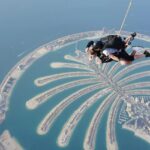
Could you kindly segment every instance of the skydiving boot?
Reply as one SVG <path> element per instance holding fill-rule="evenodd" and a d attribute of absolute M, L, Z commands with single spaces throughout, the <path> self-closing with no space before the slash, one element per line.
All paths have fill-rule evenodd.
<path fill-rule="evenodd" d="M 146 56 L 144 57 L 150 57 L 150 53 L 149 52 L 145 50 L 143 54 Z"/>

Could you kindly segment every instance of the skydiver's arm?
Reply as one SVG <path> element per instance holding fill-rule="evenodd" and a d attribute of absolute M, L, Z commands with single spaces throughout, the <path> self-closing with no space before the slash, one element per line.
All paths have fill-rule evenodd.
<path fill-rule="evenodd" d="M 110 54 L 109 57 L 114 60 L 119 62 L 120 61 L 118 57 L 112 54 Z"/>
<path fill-rule="evenodd" d="M 88 59 L 90 60 L 88 61 L 92 61 L 94 59 L 94 55 L 89 55 Z"/>
<path fill-rule="evenodd" d="M 96 64 L 102 64 L 102 60 L 98 57 L 96 56 L 95 60 Z"/>

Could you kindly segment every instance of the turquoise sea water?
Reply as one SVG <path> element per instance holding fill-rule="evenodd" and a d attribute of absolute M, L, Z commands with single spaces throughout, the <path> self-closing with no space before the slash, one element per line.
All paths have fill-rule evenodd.
<path fill-rule="evenodd" d="M 32 110 L 27 110 L 25 106 L 25 102 L 29 99 L 37 94 L 62 83 L 66 83 L 66 80 L 57 81 L 53 83 L 46 85 L 47 86 L 37 88 L 33 83 L 36 78 L 52 74 L 74 70 L 75 69 L 53 69 L 48 66 L 52 62 L 65 61 L 63 57 L 66 54 L 75 55 L 74 52 L 75 44 L 65 47 L 58 51 L 50 53 L 34 63 L 24 74 L 18 82 L 14 89 L 13 93 L 10 99 L 10 103 L 9 110 L 7 114 L 7 118 L 1 126 L 0 132 L 8 128 L 11 133 L 21 144 L 25 149 L 30 150 L 57 150 L 61 149 L 57 145 L 56 141 L 59 134 L 64 124 L 72 113 L 89 97 L 96 92 L 92 92 L 84 96 L 77 100 L 67 107 L 58 118 L 54 123 L 52 128 L 50 130 L 47 135 L 41 136 L 37 135 L 36 130 L 37 126 L 41 121 L 44 116 L 57 104 L 64 98 L 70 94 L 85 86 L 79 86 L 63 92 L 58 94 L 42 105 L 38 109 Z M 83 142 L 85 135 L 86 131 L 94 113 L 98 107 L 101 102 L 101 100 L 93 105 L 85 114 L 81 121 L 79 123 L 72 137 L 69 145 L 62 149 L 70 150 L 79 150 L 83 149 Z M 140 150 L 144 147 L 144 150 L 148 150 L 150 147 L 150 145 L 144 141 L 136 137 L 130 132 L 126 130 L 121 129 L 120 125 L 116 124 L 117 132 L 117 139 L 119 146 L 119 150 L 127 150 L 125 149 L 131 150 L 135 149 Z M 106 120 L 108 115 L 107 111 L 104 115 L 102 119 L 97 133 L 96 146 L 96 150 L 101 149 L 106 150 Z M 82 49 L 86 42 L 84 41 L 79 43 L 79 47 Z"/>
<path fill-rule="evenodd" d="M 118 29 L 124 13 L 127 6 L 128 0 L 121 2 L 118 0 L 87 0 L 82 1 L 62 0 L 63 1 L 53 0 L 38 1 L 33 0 L 27 1 L 22 1 L 16 0 L 11 2 L 8 0 L 1 2 L 0 9 L 1 26 L 0 31 L 0 39 L 2 39 L 0 42 L 0 82 L 12 66 L 28 53 L 43 44 L 57 38 L 74 33 L 92 30 L 98 30 L 104 27 L 111 29 L 112 28 Z M 68 93 L 72 93 L 78 89 L 78 87 L 69 90 L 59 94 L 35 110 L 31 111 L 26 109 L 25 104 L 26 101 L 37 94 L 61 83 L 59 81 L 41 88 L 37 88 L 33 83 L 34 79 L 38 78 L 38 77 L 61 72 L 61 69 L 52 69 L 49 67 L 49 63 L 55 61 L 64 61 L 63 56 L 66 52 L 70 54 L 74 54 L 74 49 L 75 45 L 66 47 L 59 51 L 51 53 L 39 60 L 28 69 L 21 78 L 14 89 L 10 101 L 9 110 L 6 119 L 2 125 L 0 125 L 0 134 L 4 129 L 9 129 L 10 133 L 17 139 L 26 150 L 60 150 L 56 143 L 57 137 L 63 125 L 72 113 L 86 98 L 92 94 L 92 92 L 72 104 L 64 111 L 56 121 L 50 131 L 45 136 L 40 136 L 36 134 L 36 130 L 37 126 L 45 115 L 49 112 L 49 110 L 64 98 Z M 149 29 L 150 23 L 147 19 L 150 12 L 149 8 L 150 4 L 149 0 L 143 1 L 135 1 L 125 26 L 125 30 L 134 31 L 138 31 L 142 33 L 150 35 L 150 31 Z M 131 132 L 124 130 L 117 124 L 117 138 L 120 150 L 134 150 L 132 149 L 141 150 L 150 150 L 150 145 L 142 140 L 134 136 Z M 100 102 L 96 102 L 88 111 L 78 125 L 74 133 L 69 146 L 63 149 L 70 150 L 78 150 L 82 149 L 83 138 L 84 138 L 87 126 Z M 98 130 L 96 148 L 97 150 L 101 149 L 106 150 L 105 132 L 107 113 L 106 113 L 103 118 Z M 138 42 L 141 46 L 150 46 L 148 43 Z M 83 49 L 84 42 L 79 43 L 79 48 Z M 20 57 L 16 57 L 23 52 L 26 53 Z M 69 70 L 65 69 L 64 72 Z M 109 14 L 111 9 L 111 15 Z M 61 81 L 62 83 L 66 81 Z M 116 16 L 118 17 L 111 17 Z"/>
<path fill-rule="evenodd" d="M 32 81 L 38 77 L 56 73 L 60 72 L 50 68 L 49 63 L 54 61 L 63 61 L 62 55 L 63 56 L 67 49 L 68 54 L 73 54 L 73 52 L 68 52 L 74 48 L 74 45 L 73 45 L 54 53 L 50 53 L 49 55 L 38 61 L 24 74 L 16 86 L 10 99 L 11 99 L 10 104 L 10 108 L 5 121 L 2 125 L 1 132 L 5 129 L 9 129 L 13 136 L 15 136 L 18 140 L 26 149 L 33 150 L 33 149 L 40 150 L 55 149 L 55 150 L 59 149 L 56 143 L 57 137 L 62 127 L 65 122 L 73 112 L 81 103 L 81 102 L 86 100 L 92 93 L 90 93 L 83 97 L 79 100 L 71 105 L 64 111 L 56 121 L 48 134 L 43 136 L 36 135 L 36 129 L 39 123 L 49 110 L 70 93 L 77 91 L 79 87 L 76 87 L 70 90 L 68 90 L 55 96 L 45 104 L 40 107 L 36 110 L 30 111 L 25 108 L 25 103 L 28 99 L 41 92 L 46 90 L 53 86 L 56 86 L 57 82 L 52 85 L 49 85 L 43 88 L 36 88 Z M 90 119 L 89 116 L 91 116 L 95 110 L 96 104 L 85 116 L 77 128 L 77 130 L 74 135 L 71 141 L 74 144 L 69 145 L 66 149 L 70 150 L 71 149 L 82 149 L 82 144 L 87 126 L 86 126 Z M 42 68 L 40 71 L 36 71 L 38 67 Z M 81 133 L 81 128 L 84 129 Z M 60 59 L 56 59 L 57 56 Z"/>

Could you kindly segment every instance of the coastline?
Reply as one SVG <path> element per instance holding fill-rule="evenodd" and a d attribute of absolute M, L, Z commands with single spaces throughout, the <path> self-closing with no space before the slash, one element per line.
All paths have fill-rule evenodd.
<path fill-rule="evenodd" d="M 150 144 L 150 136 L 146 135 L 145 133 L 140 130 L 136 129 L 133 129 L 131 126 L 130 128 L 124 125 L 123 124 L 123 129 L 129 130 L 129 131 L 133 132 L 135 136 L 145 141 Z"/>

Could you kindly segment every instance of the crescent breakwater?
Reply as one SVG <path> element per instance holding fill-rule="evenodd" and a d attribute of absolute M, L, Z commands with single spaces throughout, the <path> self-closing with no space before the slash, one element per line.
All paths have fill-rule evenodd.
<path fill-rule="evenodd" d="M 68 36 L 63 37 L 46 44 L 36 49 L 32 52 L 30 53 L 18 62 L 8 73 L 4 78 L 0 86 L 0 122 L 1 124 L 4 120 L 6 116 L 6 112 L 8 111 L 9 99 L 14 87 L 21 76 L 35 61 L 48 53 L 52 51 L 54 51 L 61 48 L 62 47 L 71 44 L 72 42 L 80 40 L 89 36 L 90 37 L 95 35 L 95 32 L 90 32 L 86 33 L 81 33 Z M 100 33 L 101 35 L 101 32 Z"/>
<path fill-rule="evenodd" d="M 48 53 L 55 50 L 59 49 L 64 46 L 71 44 L 71 43 L 88 37 L 92 37 L 96 35 L 98 36 L 102 34 L 102 31 L 97 32 L 88 32 L 76 34 L 71 35 L 60 38 L 44 45 L 36 49 L 32 52 L 30 53 L 18 62 L 8 73 L 4 78 L 0 86 L 0 122 L 1 124 L 4 120 L 6 116 L 6 112 L 8 111 L 9 99 L 14 87 L 21 76 L 35 61 Z"/>

